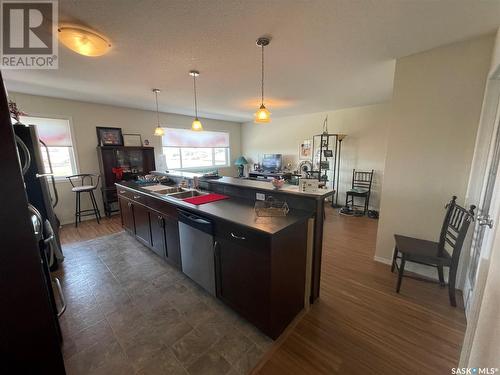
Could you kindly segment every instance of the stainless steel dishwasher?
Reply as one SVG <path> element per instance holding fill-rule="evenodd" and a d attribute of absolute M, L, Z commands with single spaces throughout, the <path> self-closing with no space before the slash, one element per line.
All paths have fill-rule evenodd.
<path fill-rule="evenodd" d="M 216 296 L 215 277 L 214 243 L 213 234 L 213 223 L 208 219 L 204 218 L 183 210 L 179 210 L 179 228 L 182 271 L 189 277 L 208 292 Z"/>

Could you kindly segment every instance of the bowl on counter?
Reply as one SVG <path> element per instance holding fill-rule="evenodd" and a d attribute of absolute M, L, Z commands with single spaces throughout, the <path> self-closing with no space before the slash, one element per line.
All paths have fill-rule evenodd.
<path fill-rule="evenodd" d="M 282 188 L 285 182 L 285 180 L 281 179 L 273 178 L 271 182 L 275 189 L 279 189 Z"/>

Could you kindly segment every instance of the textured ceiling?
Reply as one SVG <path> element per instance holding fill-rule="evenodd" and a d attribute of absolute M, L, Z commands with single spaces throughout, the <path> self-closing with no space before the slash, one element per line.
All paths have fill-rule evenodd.
<path fill-rule="evenodd" d="M 259 103 L 260 81 L 260 51 L 254 41 L 261 35 L 272 35 L 271 45 L 266 49 L 266 102 L 274 117 L 349 107 L 374 103 L 389 99 L 392 92 L 394 59 L 445 44 L 494 31 L 500 23 L 500 1 L 344 0 L 198 0 L 159 1 L 99 0 L 74 1 L 60 0 L 60 23 L 75 22 L 91 27 L 107 36 L 112 44 L 112 51 L 103 57 L 91 58 L 78 55 L 60 45 L 59 70 L 4 71 L 7 88 L 13 91 L 145 109 L 154 109 L 153 86 L 162 89 L 159 99 L 161 111 L 185 114 L 193 113 L 192 81 L 188 75 L 189 69 L 198 69 L 201 74 L 198 81 L 200 114 L 205 117 L 241 121 L 250 120 Z"/>

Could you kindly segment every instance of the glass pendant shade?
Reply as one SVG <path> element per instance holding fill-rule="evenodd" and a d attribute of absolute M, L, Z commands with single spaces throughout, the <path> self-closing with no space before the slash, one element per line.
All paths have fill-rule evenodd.
<path fill-rule="evenodd" d="M 257 112 L 256 111 L 254 115 L 255 119 L 255 123 L 267 123 L 271 122 L 271 112 L 262 104 Z"/>
<path fill-rule="evenodd" d="M 158 102 L 158 94 L 160 91 L 160 89 L 155 88 L 151 90 L 153 92 L 155 96 L 156 110 L 157 121 L 157 125 L 154 131 L 154 136 L 158 136 L 160 137 L 164 135 L 164 130 L 160 125 L 159 111 Z"/>
<path fill-rule="evenodd" d="M 156 127 L 154 132 L 154 136 L 160 136 L 160 137 L 164 135 L 164 129 L 160 127 Z"/>
<path fill-rule="evenodd" d="M 111 46 L 109 42 L 99 35 L 89 30 L 78 27 L 62 27 L 58 29 L 58 37 L 62 44 L 73 51 L 85 56 L 94 57 L 101 56 L 107 53 Z"/>
<path fill-rule="evenodd" d="M 203 131 L 203 127 L 202 124 L 197 117 L 196 117 L 194 121 L 192 123 L 191 129 L 194 131 Z"/>

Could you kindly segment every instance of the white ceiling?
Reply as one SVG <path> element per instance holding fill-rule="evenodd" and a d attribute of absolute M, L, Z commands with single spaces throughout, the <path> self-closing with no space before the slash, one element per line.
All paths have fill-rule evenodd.
<path fill-rule="evenodd" d="M 107 36 L 112 44 L 112 51 L 103 57 L 91 58 L 76 54 L 60 44 L 59 70 L 3 71 L 7 88 L 12 91 L 154 110 L 153 86 L 162 89 L 159 99 L 161 111 L 185 114 L 193 114 L 192 80 L 187 73 L 192 68 L 202 72 L 198 82 L 200 114 L 205 117 L 239 121 L 249 121 L 259 104 L 260 82 L 260 50 L 254 43 L 260 35 L 272 35 L 272 41 L 266 52 L 266 102 L 274 117 L 329 110 L 375 103 L 389 99 L 392 92 L 394 67 L 396 58 L 493 31 L 500 23 L 500 1 L 452 0 L 448 1 L 402 0 L 166 0 L 92 0 L 80 1 L 60 0 L 60 22 L 77 22 L 93 28 Z"/>

